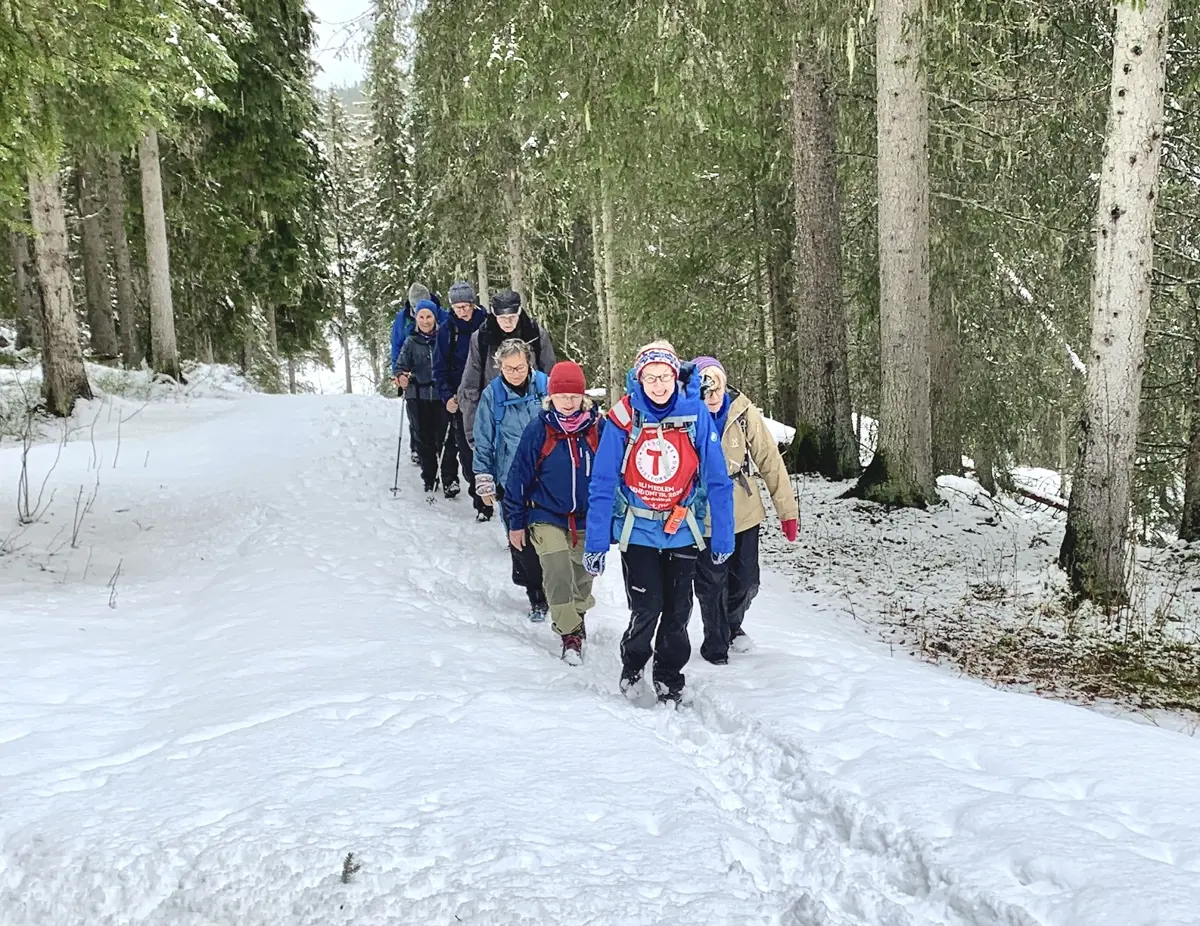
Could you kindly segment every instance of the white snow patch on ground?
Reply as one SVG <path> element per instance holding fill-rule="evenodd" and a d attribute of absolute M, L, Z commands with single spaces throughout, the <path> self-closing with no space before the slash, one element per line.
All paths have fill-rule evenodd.
<path fill-rule="evenodd" d="M 54 445 L 34 447 L 29 464 L 56 499 L 0 563 L 0 919 L 5 925 L 312 926 L 419 924 L 769 924 L 839 926 L 1161 926 L 1195 923 L 1200 890 L 1200 741 L 1032 697 L 1003 692 L 900 658 L 845 623 L 837 600 L 769 572 L 747 624 L 759 647 L 726 667 L 688 666 L 691 706 L 677 712 L 633 707 L 615 692 L 624 608 L 616 562 L 599 583 L 584 667 L 564 667 L 549 627 L 526 624 L 498 523 L 476 525 L 466 500 L 427 502 L 407 464 L 399 498 L 389 497 L 398 406 L 380 398 L 226 396 L 151 403 L 121 425 L 98 423 L 93 438 Z M 0 446 L 0 537 L 10 529 L 20 450 Z M 75 487 L 100 486 L 72 545 Z M 807 532 L 826 535 L 806 489 Z M 339 877 L 348 851 L 363 865 L 347 885 Z"/>

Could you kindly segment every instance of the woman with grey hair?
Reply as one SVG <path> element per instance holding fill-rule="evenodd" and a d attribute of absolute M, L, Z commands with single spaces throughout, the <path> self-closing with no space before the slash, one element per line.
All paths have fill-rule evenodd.
<path fill-rule="evenodd" d="M 502 490 L 526 426 L 538 415 L 548 391 L 547 374 L 535 369 L 534 352 L 527 342 L 519 338 L 511 338 L 502 342 L 493 356 L 500 373 L 482 391 L 474 421 L 474 464 L 476 493 L 485 504 L 493 505 L 504 496 Z M 509 543 L 513 583 L 526 589 L 530 604 L 530 621 L 543 622 L 548 612 L 540 564 L 536 553 L 529 543 L 519 550 Z M 505 530 L 509 530 L 508 520 L 505 516 Z"/>

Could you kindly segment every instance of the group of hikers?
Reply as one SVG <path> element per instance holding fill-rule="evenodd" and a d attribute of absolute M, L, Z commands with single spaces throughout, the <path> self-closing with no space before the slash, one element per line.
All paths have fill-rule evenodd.
<path fill-rule="evenodd" d="M 498 504 L 508 538 L 513 582 L 527 591 L 533 623 L 551 618 L 566 664 L 582 665 L 593 578 L 603 573 L 611 544 L 617 543 L 631 619 L 621 641 L 621 692 L 637 696 L 647 664 L 658 701 L 679 703 L 685 684 L 684 669 L 691 655 L 688 627 L 694 595 L 700 602 L 704 634 L 701 657 L 718 666 L 753 647 L 742 623 L 759 587 L 759 531 L 767 513 L 754 474 L 763 478 L 788 541 L 797 540 L 798 506 L 778 447 L 757 407 L 729 384 L 724 366 L 713 356 L 683 362 L 669 342 L 657 340 L 640 349 L 626 378 L 625 395 L 603 415 L 588 394 L 584 373 L 575 361 L 557 360 L 547 332 L 523 310 L 520 294 L 507 290 L 494 294 L 485 312 L 471 284 L 459 281 L 449 287 L 449 311 L 422 283 L 413 284 L 391 330 L 393 381 L 407 403 L 413 461 L 420 466 L 425 491 L 457 497 L 460 468 L 479 521 L 490 521 Z"/>

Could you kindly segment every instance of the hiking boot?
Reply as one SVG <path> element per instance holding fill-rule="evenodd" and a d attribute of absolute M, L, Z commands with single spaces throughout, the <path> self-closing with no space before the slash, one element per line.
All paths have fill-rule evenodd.
<path fill-rule="evenodd" d="M 632 700 L 636 697 L 636 689 L 641 679 L 641 671 L 629 672 L 623 670 L 619 683 L 619 690 L 628 698 Z"/>
<path fill-rule="evenodd" d="M 410 455 L 410 460 L 413 465 L 420 465 L 420 460 L 419 455 L 416 451 L 412 451 Z"/>
<path fill-rule="evenodd" d="M 426 481 L 424 484 L 424 491 L 427 493 L 433 493 L 436 489 L 436 482 L 432 481 Z"/>
<path fill-rule="evenodd" d="M 548 608 L 546 604 L 542 603 L 535 603 L 530 606 L 529 619 L 531 623 L 542 623 L 546 620 L 548 613 Z"/>
<path fill-rule="evenodd" d="M 754 641 L 740 627 L 731 634 L 731 639 L 729 648 L 732 653 L 743 654 L 753 651 L 754 647 Z"/>
<path fill-rule="evenodd" d="M 706 656 L 704 657 L 705 661 L 712 665 L 721 666 L 727 665 L 729 661 L 727 657 L 719 657 L 711 658 Z"/>
<path fill-rule="evenodd" d="M 444 497 L 447 499 L 452 499 L 456 497 L 460 494 L 461 488 L 457 479 L 444 486 Z"/>
<path fill-rule="evenodd" d="M 480 523 L 489 522 L 492 518 L 494 514 L 494 508 L 491 506 L 486 506 L 476 511 L 476 521 Z"/>
<path fill-rule="evenodd" d="M 562 660 L 569 665 L 574 666 L 582 665 L 583 661 L 582 647 L 583 645 L 583 638 L 577 633 L 562 635 Z"/>
<path fill-rule="evenodd" d="M 654 685 L 659 704 L 669 704 L 677 705 L 681 702 L 682 694 L 682 689 L 673 689 L 661 682 L 655 682 Z"/>

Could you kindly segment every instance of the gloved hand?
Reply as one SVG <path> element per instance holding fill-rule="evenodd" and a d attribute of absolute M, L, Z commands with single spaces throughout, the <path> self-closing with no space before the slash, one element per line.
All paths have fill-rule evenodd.
<path fill-rule="evenodd" d="M 494 505 L 496 492 L 494 479 L 491 474 L 483 473 L 478 473 L 475 477 L 475 484 L 476 494 L 488 505 Z"/>
<path fill-rule="evenodd" d="M 786 539 L 790 542 L 796 542 L 797 538 L 799 524 L 797 519 L 781 520 L 781 529 Z"/>
<path fill-rule="evenodd" d="M 732 552 L 719 553 L 714 550 L 711 555 L 712 561 L 716 565 L 722 565 L 732 556 Z"/>
<path fill-rule="evenodd" d="M 593 576 L 599 576 L 604 572 L 606 552 L 593 553 L 585 552 L 583 559 L 584 568 L 586 572 Z"/>

